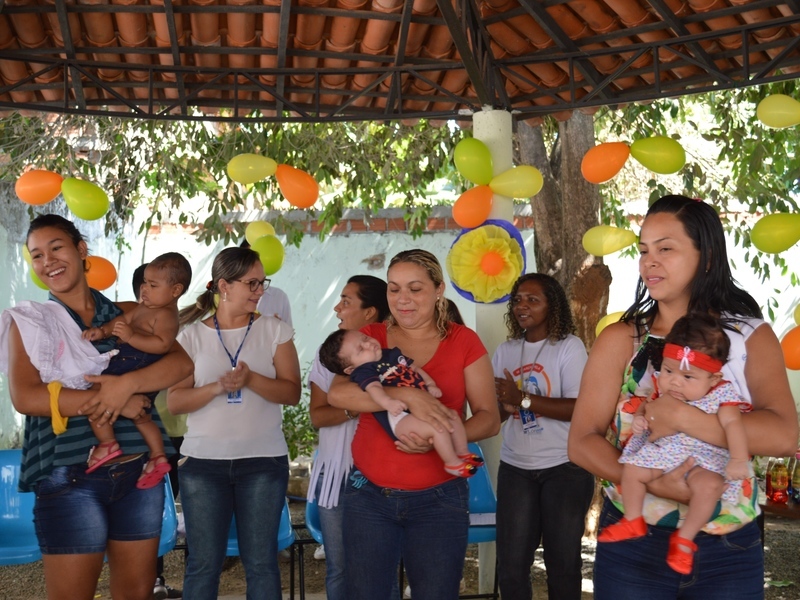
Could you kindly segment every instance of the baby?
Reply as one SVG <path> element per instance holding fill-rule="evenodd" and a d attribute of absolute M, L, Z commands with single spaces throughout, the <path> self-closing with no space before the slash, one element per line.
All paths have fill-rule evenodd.
<path fill-rule="evenodd" d="M 348 375 L 386 412 L 377 412 L 372 414 L 395 440 L 398 436 L 413 433 L 432 441 L 435 449 L 444 462 L 445 471 L 459 477 L 471 477 L 483 462 L 481 458 L 469 451 L 465 429 L 461 420 L 454 421 L 454 432 L 439 432 L 429 424 L 415 417 L 406 411 L 407 407 L 401 401 L 392 398 L 384 391 L 383 386 L 404 387 L 413 387 L 426 390 L 436 398 L 442 397 L 441 391 L 426 372 L 412 364 L 412 360 L 402 355 L 398 348 L 382 349 L 378 341 L 358 331 L 348 330 L 337 330 L 328 337 L 319 349 L 320 361 L 329 371 L 342 375 Z"/>
<path fill-rule="evenodd" d="M 93 341 L 113 336 L 120 340 L 119 353 L 113 357 L 104 374 L 118 374 L 145 367 L 161 358 L 169 349 L 175 341 L 179 329 L 177 300 L 187 291 L 191 281 L 192 271 L 187 259 L 178 253 L 171 252 L 159 256 L 147 265 L 144 271 L 144 282 L 140 288 L 141 301 L 120 303 L 124 314 L 98 327 L 90 328 L 83 332 L 83 338 Z M 165 455 L 161 431 L 152 420 L 148 410 L 147 415 L 133 421 L 149 448 L 149 460 L 137 482 L 137 488 L 144 489 L 155 487 L 171 468 Z M 100 428 L 92 421 L 91 426 L 100 443 L 92 449 L 88 461 L 87 474 L 92 472 L 110 460 L 122 454 L 112 427 L 107 424 Z M 132 362 L 136 365 L 133 369 L 128 365 Z M 156 394 L 151 395 L 151 406 L 154 399 Z"/>
<path fill-rule="evenodd" d="M 749 457 L 740 411 L 750 409 L 749 403 L 739 394 L 731 383 L 722 379 L 722 368 L 728 357 L 730 340 L 718 320 L 708 315 L 693 315 L 679 319 L 665 339 L 662 364 L 654 396 L 668 394 L 710 414 L 716 414 L 725 432 L 728 450 L 680 433 L 647 442 L 648 424 L 644 414 L 643 402 L 632 421 L 634 435 L 626 446 L 620 459 L 624 466 L 621 482 L 625 515 L 621 521 L 605 528 L 598 537 L 598 542 L 617 542 L 644 536 L 647 532 L 647 526 L 642 515 L 647 483 L 682 464 L 688 457 L 694 457 L 696 465 L 686 476 L 691 495 L 684 521 L 670 539 L 667 563 L 674 570 L 682 574 L 691 574 L 696 544 L 692 541 L 712 516 L 720 498 L 733 503 L 737 500 L 743 480 L 750 476 Z"/>

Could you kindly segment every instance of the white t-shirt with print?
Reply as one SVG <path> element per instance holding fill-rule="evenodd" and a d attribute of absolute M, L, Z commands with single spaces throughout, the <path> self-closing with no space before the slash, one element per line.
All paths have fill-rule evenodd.
<path fill-rule="evenodd" d="M 556 398 L 577 398 L 582 374 L 587 358 L 587 354 L 583 342 L 573 334 L 554 344 L 548 340 L 532 343 L 524 342 L 520 339 L 507 341 L 498 347 L 492 360 L 495 377 L 505 378 L 504 369 L 510 371 L 519 388 L 520 374 L 524 372 L 524 390 L 532 394 Z M 507 419 L 502 427 L 503 439 L 500 459 L 513 466 L 528 470 L 538 470 L 552 467 L 568 462 L 567 441 L 570 423 L 536 415 L 537 426 L 524 433 L 519 411 Z"/>

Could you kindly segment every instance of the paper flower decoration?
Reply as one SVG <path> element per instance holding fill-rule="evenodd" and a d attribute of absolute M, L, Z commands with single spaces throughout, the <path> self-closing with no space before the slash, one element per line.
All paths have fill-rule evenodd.
<path fill-rule="evenodd" d="M 519 232 L 509 221 L 495 220 L 488 220 L 480 227 L 463 231 L 452 245 L 447 257 L 446 265 L 448 273 L 456 291 L 469 300 L 480 303 L 495 303 L 505 301 L 515 281 L 525 270 L 525 261 L 523 241 Z"/>

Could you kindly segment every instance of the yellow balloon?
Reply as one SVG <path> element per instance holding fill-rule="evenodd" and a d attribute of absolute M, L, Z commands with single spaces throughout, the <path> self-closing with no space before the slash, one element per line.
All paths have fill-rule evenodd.
<path fill-rule="evenodd" d="M 800 102 L 784 94 L 773 94 L 763 99 L 757 106 L 756 113 L 758 120 L 768 127 L 777 128 L 784 128 L 800 124 Z"/>
<path fill-rule="evenodd" d="M 22 250 L 22 254 L 25 261 L 28 265 L 32 265 L 32 258 L 26 244 L 21 244 Z"/>
<path fill-rule="evenodd" d="M 248 224 L 245 230 L 245 237 L 248 243 L 252 246 L 257 239 L 266 235 L 275 235 L 275 229 L 271 224 L 265 221 L 255 221 Z"/>
<path fill-rule="evenodd" d="M 227 173 L 231 179 L 240 183 L 247 184 L 258 182 L 275 173 L 277 168 L 277 163 L 272 159 L 264 156 L 248 153 L 244 153 L 236 156 L 230 160 L 227 166 Z"/>
<path fill-rule="evenodd" d="M 489 186 L 494 193 L 513 198 L 528 198 L 537 194 L 541 189 L 543 185 L 543 179 L 541 173 L 537 168 L 523 164 L 522 166 L 514 167 L 495 177 L 490 181 Z"/>
<path fill-rule="evenodd" d="M 780 253 L 793 246 L 800 238 L 800 214 L 778 213 L 762 217 L 754 226 L 751 232 L 751 240 L 758 250 L 768 253 Z"/>
<path fill-rule="evenodd" d="M 793 315 L 794 319 L 794 320 L 797 325 L 800 325 L 800 304 L 799 304 L 795 307 Z"/>
<path fill-rule="evenodd" d="M 489 183 L 493 176 L 493 166 L 491 153 L 487 146 L 481 141 L 475 138 L 465 138 L 456 145 L 454 152 L 454 162 L 459 173 L 469 181 L 478 185 L 485 185 Z"/>
<path fill-rule="evenodd" d="M 608 326 L 614 323 L 618 322 L 624 313 L 624 311 L 619 311 L 617 312 L 610 313 L 601 318 L 596 327 L 595 333 L 597 338 L 603 329 Z"/>
<path fill-rule="evenodd" d="M 603 256 L 620 250 L 636 242 L 637 236 L 633 231 L 606 225 L 599 225 L 588 230 L 583 236 L 582 243 L 585 250 L 589 253 L 596 256 Z"/>

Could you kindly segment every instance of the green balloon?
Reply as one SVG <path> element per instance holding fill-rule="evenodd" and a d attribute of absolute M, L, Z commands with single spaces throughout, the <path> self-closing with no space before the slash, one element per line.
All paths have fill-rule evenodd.
<path fill-rule="evenodd" d="M 760 251 L 768 253 L 780 253 L 792 247 L 800 238 L 800 214 L 778 213 L 762 217 L 754 226 L 751 232 L 751 241 Z"/>
<path fill-rule="evenodd" d="M 478 185 L 486 185 L 493 179 L 493 166 L 491 153 L 486 145 L 478 139 L 472 138 L 467 138 L 460 141 L 456 146 L 454 153 L 454 162 L 459 173 L 468 180 Z"/>
<path fill-rule="evenodd" d="M 266 275 L 268 276 L 275 273 L 281 268 L 284 258 L 284 247 L 278 238 L 273 235 L 266 235 L 259 238 L 251 245 L 251 249 L 258 253 Z"/>
<path fill-rule="evenodd" d="M 630 154 L 647 169 L 660 174 L 672 174 L 682 169 L 686 161 L 685 151 L 678 141 L 664 136 L 655 136 L 637 140 L 630 146 Z"/>
<path fill-rule="evenodd" d="M 29 272 L 30 273 L 30 277 L 33 283 L 38 287 L 44 290 L 48 290 L 48 289 L 47 285 L 42 282 L 41 280 L 31 268 Z"/>
<path fill-rule="evenodd" d="M 61 191 L 68 208 L 79 218 L 85 220 L 95 220 L 104 216 L 109 209 L 109 200 L 106 193 L 94 183 L 74 178 L 65 178 L 61 186 Z"/>

